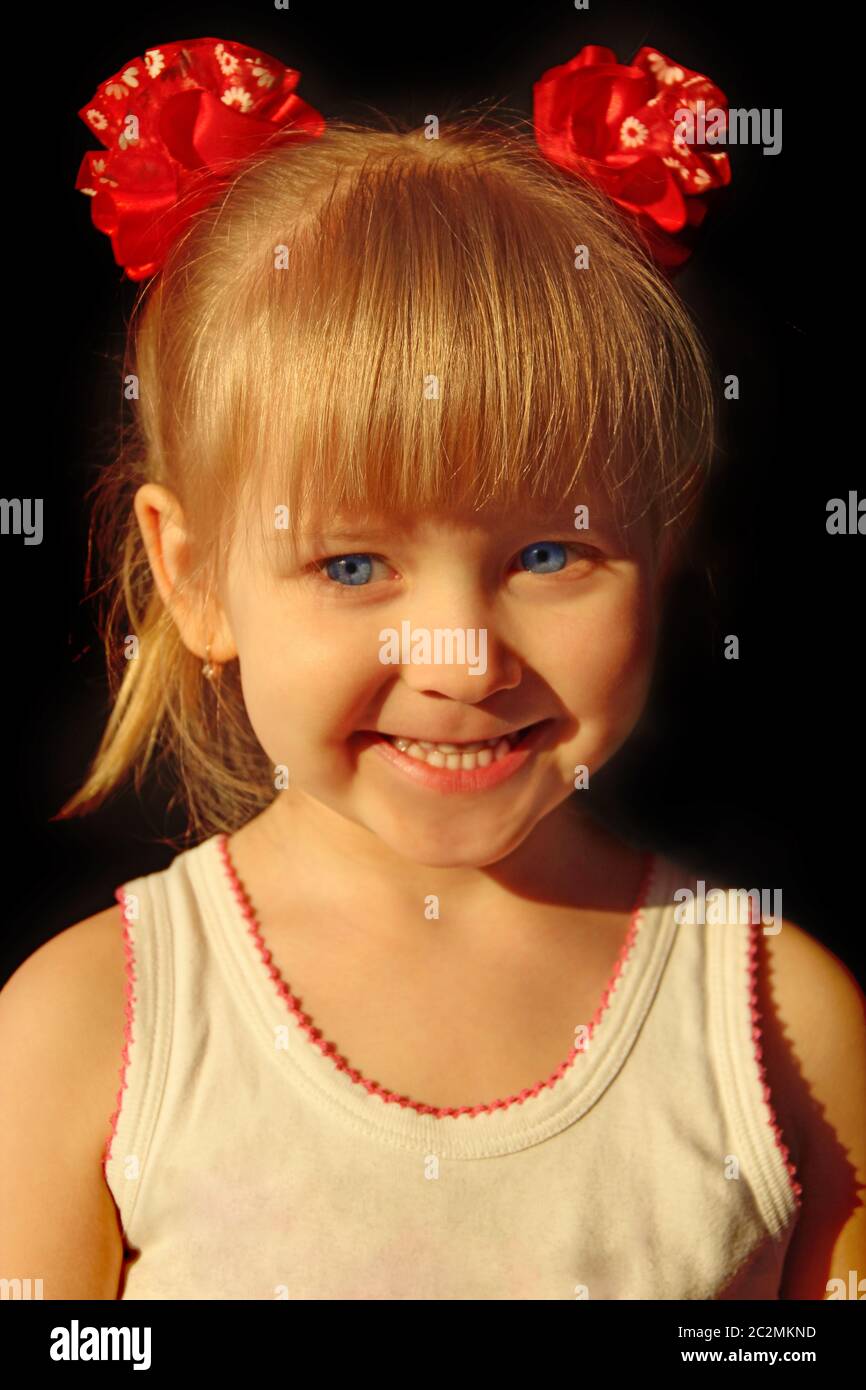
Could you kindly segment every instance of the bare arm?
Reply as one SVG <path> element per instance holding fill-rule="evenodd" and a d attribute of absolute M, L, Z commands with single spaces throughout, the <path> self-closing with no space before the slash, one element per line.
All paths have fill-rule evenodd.
<path fill-rule="evenodd" d="M 122 1263 L 122 1237 L 115 1205 L 103 1177 L 101 1158 L 118 1092 L 124 1021 L 124 961 L 119 908 L 113 907 L 62 932 L 26 959 L 0 994 L 0 1167 L 4 1194 L 0 1210 L 0 1278 L 41 1280 L 44 1299 L 116 1299 Z"/>
<path fill-rule="evenodd" d="M 764 1019 L 764 1062 L 783 1133 L 798 1134 L 802 1151 L 797 1172 L 803 1187 L 803 1205 L 786 1259 L 781 1292 L 783 1299 L 828 1299 L 828 1281 L 842 1280 L 847 1298 L 860 1280 L 866 1277 L 866 998 L 845 965 L 817 940 L 792 923 L 784 922 L 780 933 L 765 937 L 768 966 L 768 993 L 759 1001 Z"/>

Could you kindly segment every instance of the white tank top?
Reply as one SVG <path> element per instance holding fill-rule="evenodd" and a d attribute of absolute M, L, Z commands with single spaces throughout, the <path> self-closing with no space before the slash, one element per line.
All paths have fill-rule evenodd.
<path fill-rule="evenodd" d="M 125 1243 L 122 1299 L 480 1300 L 775 1299 L 802 1198 L 795 1165 L 779 1131 L 764 1075 L 754 988 L 758 925 L 738 920 L 727 926 L 680 921 L 675 889 L 696 884 L 667 857 L 647 855 L 642 891 L 614 971 L 589 1027 L 553 1075 L 518 1095 L 454 1113 L 395 1096 L 355 1071 L 302 1011 L 270 960 L 261 928 L 229 861 L 226 837 L 217 835 L 177 856 L 166 870 L 130 881 L 115 894 L 123 907 L 127 973 L 127 1026 L 121 1058 L 121 1086 L 104 1153 L 105 1176 L 120 1213 Z M 358 1009 L 377 1005 L 359 996 Z"/>

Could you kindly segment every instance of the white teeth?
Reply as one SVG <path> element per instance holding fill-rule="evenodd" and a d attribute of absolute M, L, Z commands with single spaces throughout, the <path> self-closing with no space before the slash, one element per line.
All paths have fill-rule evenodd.
<path fill-rule="evenodd" d="M 495 747 L 500 740 L 496 738 L 488 740 L 471 742 L 460 745 L 452 743 L 437 743 L 421 740 L 413 740 L 406 738 L 395 737 L 392 742 L 402 751 L 407 751 L 412 745 L 428 753 L 435 751 L 448 755 L 461 755 L 478 752 L 486 747 Z"/>
<path fill-rule="evenodd" d="M 508 737 L 496 738 L 464 745 L 442 743 L 434 744 L 428 741 L 416 741 L 403 737 L 386 735 L 390 742 L 402 752 L 415 759 L 426 762 L 431 766 L 456 770 L 472 770 L 476 768 L 489 766 L 491 762 L 498 761 L 510 751 L 512 744 Z"/>

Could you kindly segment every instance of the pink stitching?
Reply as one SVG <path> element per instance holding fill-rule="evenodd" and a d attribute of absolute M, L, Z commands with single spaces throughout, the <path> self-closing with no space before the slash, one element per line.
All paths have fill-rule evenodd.
<path fill-rule="evenodd" d="M 117 887 L 114 896 L 121 906 L 123 923 L 123 944 L 125 956 L 125 1021 L 123 1043 L 121 1054 L 122 1064 L 119 1071 L 120 1081 L 115 1110 L 110 1118 L 110 1131 L 103 1151 L 102 1164 L 104 1170 L 111 1156 L 111 1150 L 121 1112 L 123 1091 L 127 1089 L 126 1072 L 129 1061 L 129 1047 L 132 1040 L 132 1024 L 136 999 L 133 986 L 136 979 L 129 918 L 127 914 L 126 894 L 123 887 Z"/>
<path fill-rule="evenodd" d="M 280 995 L 311 1042 L 354 1082 L 387 1101 L 438 1118 L 448 1118 L 466 1114 L 473 1116 L 507 1108 L 551 1087 L 569 1070 L 577 1056 L 587 1049 L 572 1047 L 568 1056 L 547 1079 L 511 1097 L 472 1107 L 438 1108 L 398 1095 L 367 1079 L 335 1050 L 335 1044 L 323 1041 L 321 1033 L 309 1016 L 301 1011 L 297 1000 L 273 963 L 262 935 L 260 923 L 237 875 L 228 850 L 228 834 L 222 834 L 216 840 L 231 889 L 268 973 Z M 645 900 L 652 874 L 654 854 L 647 852 L 640 886 L 627 933 L 617 957 L 612 975 L 588 1027 L 588 1043 L 606 1010 L 611 996 L 636 939 L 638 927 L 642 920 Z"/>
<path fill-rule="evenodd" d="M 772 1101 L 771 1092 L 762 1058 L 762 1047 L 760 1041 L 763 1031 L 760 1025 L 761 1017 L 757 1002 L 757 964 L 759 919 L 751 918 L 749 926 L 748 973 L 749 989 L 748 993 L 755 1058 L 757 1064 L 763 1097 L 769 1112 L 769 1121 L 789 1177 L 789 1182 L 798 1208 L 802 1207 L 802 1186 L 798 1179 L 796 1167 L 790 1156 L 790 1150 L 784 1141 Z"/>

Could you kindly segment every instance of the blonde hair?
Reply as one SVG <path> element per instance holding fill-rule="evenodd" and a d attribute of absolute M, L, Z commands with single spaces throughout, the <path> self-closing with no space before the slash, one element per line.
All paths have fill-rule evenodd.
<path fill-rule="evenodd" d="M 97 485 L 92 524 L 106 574 L 100 623 L 112 695 L 111 715 L 84 783 L 56 819 L 93 810 L 133 771 L 137 788 L 154 758 L 165 759 L 188 818 L 188 837 L 235 830 L 274 799 L 274 773 L 245 713 L 236 661 L 226 664 L 217 687 L 202 679 L 202 661 L 186 648 L 156 590 L 131 501 L 141 483 L 156 482 L 176 493 L 195 536 L 195 581 L 212 593 L 230 545 L 257 507 L 262 537 L 274 539 L 274 506 L 287 507 L 287 542 L 296 544 L 301 524 L 339 512 L 412 514 L 531 501 L 560 511 L 582 478 L 602 487 L 620 526 L 646 525 L 655 539 L 686 531 L 716 446 L 716 415 L 708 352 L 684 308 L 625 217 L 592 183 L 553 168 L 536 150 L 530 130 L 460 115 L 429 140 L 420 132 L 334 122 L 311 144 L 276 140 L 242 168 L 218 199 L 192 220 L 134 306 L 125 365 L 141 382 L 137 416 Z M 588 269 L 576 268 L 578 246 L 588 247 Z M 137 658 L 127 661 L 124 643 L 137 637 Z"/>

